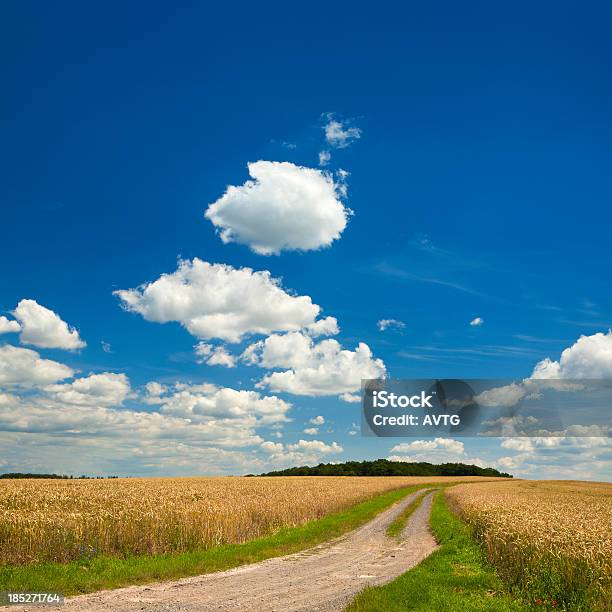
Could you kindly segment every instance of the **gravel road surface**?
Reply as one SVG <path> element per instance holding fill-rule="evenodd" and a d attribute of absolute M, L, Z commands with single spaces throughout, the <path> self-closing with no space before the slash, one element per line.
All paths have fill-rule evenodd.
<path fill-rule="evenodd" d="M 386 537 L 387 526 L 420 494 L 417 492 L 408 496 L 360 528 L 337 539 L 295 554 L 275 558 L 225 571 L 168 582 L 103 591 L 67 599 L 60 612 L 144 611 L 151 612 L 207 611 L 340 611 L 363 587 L 386 583 L 416 565 L 438 547 L 427 526 L 433 493 L 429 491 L 413 514 L 399 539 Z M 30 612 L 46 609 L 27 607 Z M 16 605 L 5 609 L 16 612 Z"/>

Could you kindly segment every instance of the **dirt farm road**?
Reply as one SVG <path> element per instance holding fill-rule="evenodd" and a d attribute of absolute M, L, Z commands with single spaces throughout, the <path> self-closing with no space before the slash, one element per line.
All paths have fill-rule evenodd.
<path fill-rule="evenodd" d="M 339 611 L 360 591 L 366 586 L 386 583 L 416 565 L 438 547 L 428 528 L 428 519 L 432 502 L 432 491 L 426 494 L 420 506 L 416 509 L 399 539 L 389 538 L 385 533 L 388 526 L 419 493 L 408 496 L 362 527 L 339 538 L 302 552 L 224 571 L 173 581 L 99 592 L 67 599 L 62 612 L 140 611 L 155 612 L 248 610 L 253 611 Z"/>

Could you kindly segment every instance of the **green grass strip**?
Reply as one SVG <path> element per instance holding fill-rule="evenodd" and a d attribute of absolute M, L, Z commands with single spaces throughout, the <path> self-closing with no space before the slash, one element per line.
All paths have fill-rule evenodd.
<path fill-rule="evenodd" d="M 477 612 L 481 611 L 504 612 L 531 609 L 508 595 L 494 569 L 488 564 L 479 545 L 473 540 L 470 528 L 456 517 L 446 506 L 443 493 L 438 493 L 434 499 L 430 521 L 432 529 L 441 547 L 416 567 L 384 586 L 366 588 L 348 607 L 347 612 L 393 612 L 416 610 L 430 612 L 434 610 L 447 610 L 455 612 Z"/>
<path fill-rule="evenodd" d="M 420 505 L 426 492 L 425 490 L 423 493 L 419 494 L 395 520 L 387 527 L 386 535 L 390 537 L 398 538 L 401 534 L 406 526 L 408 520 L 413 513 Z"/>
<path fill-rule="evenodd" d="M 173 579 L 229 569 L 234 567 L 300 551 L 337 537 L 362 525 L 393 504 L 412 492 L 432 485 L 418 485 L 392 491 L 376 496 L 343 511 L 308 522 L 299 527 L 283 529 L 272 535 L 241 544 L 225 545 L 206 550 L 174 554 L 148 556 L 144 555 L 122 558 L 102 556 L 85 561 L 77 561 L 66 564 L 50 563 L 22 566 L 0 566 L 0 591 L 25 592 L 36 592 L 51 591 L 72 595 L 125 586 Z"/>

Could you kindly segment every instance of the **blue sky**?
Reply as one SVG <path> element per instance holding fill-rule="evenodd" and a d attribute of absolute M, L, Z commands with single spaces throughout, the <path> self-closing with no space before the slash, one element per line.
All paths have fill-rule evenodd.
<path fill-rule="evenodd" d="M 396 456 L 442 460 L 475 459 L 526 476 L 603 478 L 609 475 L 610 452 L 598 442 L 563 439 L 555 449 L 497 439 L 449 441 L 380 440 L 350 435 L 359 419 L 359 404 L 339 400 L 339 388 L 330 381 L 326 392 L 259 384 L 271 372 L 296 372 L 296 365 L 260 355 L 258 366 L 239 358 L 246 348 L 269 337 L 297 333 L 306 353 L 329 339 L 348 352 L 348 369 L 359 342 L 368 346 L 365 369 L 379 360 L 392 377 L 529 377 L 537 363 L 574 347 L 560 369 L 575 377 L 578 360 L 602 376 L 612 377 L 610 236 L 612 67 L 611 10 L 605 3 L 519 3 L 507 8 L 489 3 L 378 4 L 375 13 L 346 3 L 314 4 L 299 12 L 283 3 L 225 8 L 196 3 L 166 4 L 49 5 L 25 2 L 1 8 L 3 95 L 0 100 L 0 201 L 2 208 L 0 314 L 22 328 L 0 334 L 0 345 L 35 352 L 72 370 L 69 377 L 37 379 L 36 365 L 5 375 L 0 392 L 1 469 L 134 474 L 243 473 L 303 462 Z M 314 338 L 289 317 L 261 332 L 247 326 L 239 342 L 191 331 L 179 316 L 163 324 L 132 311 L 117 293 L 177 272 L 179 259 L 263 271 L 278 279 L 287 298 L 303 296 L 336 320 L 341 332 Z M 249 178 L 248 163 L 260 160 L 292 164 L 271 166 L 258 205 L 285 201 L 288 172 L 296 171 L 295 223 L 305 235 L 318 235 L 320 218 L 308 217 L 327 196 L 333 213 L 349 221 L 327 245 L 263 255 L 240 239 L 225 243 L 220 238 L 225 212 L 216 227 L 203 213 L 233 185 L 240 189 Z M 222 390 L 251 391 L 239 415 L 229 418 L 233 399 L 222 398 Z M 248 230 L 286 238 L 288 225 L 256 224 Z M 205 363 L 217 348 L 233 356 L 234 368 Z M 224 442 L 220 447 L 203 427 L 216 419 Z M 4 352 L 6 364 L 33 358 L 31 353 Z M 192 297 L 197 308 L 205 301 L 209 277 Z M 278 398 L 273 417 L 266 418 L 265 397 Z M 335 357 L 322 364 L 309 352 L 310 366 L 336 368 Z M 153 397 L 143 386 L 155 380 L 165 392 Z M 159 303 L 138 306 L 159 320 Z M 324 131 L 333 121 L 341 127 L 336 140 Z M 384 318 L 403 322 L 381 331 L 377 323 Z M 58 319 L 78 329 L 79 344 Z M 331 154 L 327 165 L 318 165 L 321 151 Z M 177 422 L 191 414 L 192 431 Z M 193 350 L 198 343 L 206 345 L 204 358 Z M 116 378 L 87 379 L 108 372 Z M 325 424 L 308 423 L 321 415 Z"/>

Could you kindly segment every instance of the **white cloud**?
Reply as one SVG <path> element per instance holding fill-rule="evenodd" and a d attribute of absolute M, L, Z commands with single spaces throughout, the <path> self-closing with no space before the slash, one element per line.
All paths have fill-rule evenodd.
<path fill-rule="evenodd" d="M 57 348 L 71 350 L 76 350 L 85 347 L 86 343 L 80 338 L 77 330 L 68 326 L 55 312 L 40 305 L 35 300 L 25 299 L 19 302 L 13 314 L 21 325 L 20 342 L 24 344 L 28 344 L 43 348 Z"/>
<path fill-rule="evenodd" d="M 319 431 L 320 430 L 316 427 L 313 427 L 309 428 L 305 428 L 302 432 L 308 435 L 317 435 Z"/>
<path fill-rule="evenodd" d="M 197 363 L 204 363 L 211 354 L 213 349 L 213 345 L 204 342 L 200 342 L 194 346 L 194 351 L 196 355 L 196 359 Z"/>
<path fill-rule="evenodd" d="M 526 388 L 522 384 L 510 383 L 512 384 L 486 390 L 475 396 L 475 400 L 480 404 L 493 407 L 510 407 L 515 405 L 526 396 Z"/>
<path fill-rule="evenodd" d="M 276 427 L 287 422 L 291 404 L 272 396 L 267 398 L 254 391 L 243 391 L 206 384 L 177 383 L 165 386 L 153 380 L 145 386 L 145 394 L 139 399 L 155 408 L 148 410 L 136 410 L 120 406 L 129 389 L 129 383 L 122 374 L 105 373 L 81 378 L 68 385 L 50 385 L 33 393 L 29 390 L 23 397 L 0 392 L 0 442 L 5 457 L 10 455 L 12 464 L 21 467 L 46 456 L 45 469 L 57 470 L 59 465 L 69 465 L 61 471 L 85 471 L 116 473 L 117 465 L 123 465 L 126 474 L 145 472 L 176 474 L 180 472 L 193 473 L 250 472 L 269 468 L 269 455 L 281 453 L 287 461 L 312 459 L 337 450 L 334 446 L 316 449 L 294 449 L 285 451 L 283 444 L 266 443 L 257 432 L 257 428 Z M 93 452 L 99 462 L 87 462 Z M 19 450 L 24 444 L 28 450 L 22 454 Z M 80 457 L 78 465 L 74 463 L 74 456 Z M 265 461 L 257 453 L 265 454 Z"/>
<path fill-rule="evenodd" d="M 377 322 L 378 329 L 381 331 L 384 331 L 388 329 L 393 328 L 400 330 L 405 329 L 406 325 L 403 321 L 398 320 L 394 319 L 382 319 Z"/>
<path fill-rule="evenodd" d="M 146 394 L 152 397 L 158 397 L 168 391 L 168 387 L 165 385 L 163 385 L 156 381 L 149 381 L 145 386 Z"/>
<path fill-rule="evenodd" d="M 108 353 L 112 353 L 112 348 L 110 343 L 103 341 L 101 341 L 101 345 L 103 352 Z"/>
<path fill-rule="evenodd" d="M 560 378 L 560 366 L 559 362 L 551 360 L 550 358 L 545 358 L 536 364 L 532 373 L 531 378 L 536 379 L 556 379 Z"/>
<path fill-rule="evenodd" d="M 612 331 L 606 334 L 601 332 L 588 336 L 582 336 L 571 346 L 563 350 L 558 362 L 547 357 L 536 364 L 530 377 L 523 380 L 520 384 L 514 383 L 482 392 L 476 398 L 479 403 L 489 406 L 510 407 L 515 405 L 523 399 L 536 399 L 541 396 L 538 389 L 553 388 L 559 391 L 573 392 L 583 388 L 582 384 L 570 381 L 582 379 L 612 379 Z M 509 421 L 508 426 L 515 425 Z"/>
<path fill-rule="evenodd" d="M 201 364 L 206 363 L 209 365 L 219 365 L 230 368 L 235 367 L 236 357 L 227 351 L 227 349 L 223 346 L 214 347 L 210 344 L 200 342 L 194 347 L 197 357 L 197 362 Z"/>
<path fill-rule="evenodd" d="M 612 379 L 612 331 L 606 334 L 600 332 L 589 336 L 582 336 L 571 346 L 562 351 L 559 361 L 546 358 L 537 363 L 530 377 L 525 379 L 520 383 L 514 383 L 485 391 L 476 396 L 478 403 L 488 406 L 509 407 L 516 405 L 523 399 L 537 399 L 541 396 L 540 389 L 552 388 L 558 391 L 573 392 L 583 388 L 582 384 L 571 381 L 578 379 Z M 504 425 L 511 429 L 520 423 L 509 420 Z"/>
<path fill-rule="evenodd" d="M 314 341 L 303 333 L 293 332 L 284 335 L 274 334 L 246 348 L 245 352 L 247 361 L 265 368 L 273 368 L 298 367 L 306 365 L 309 360 L 311 350 L 314 345 Z"/>
<path fill-rule="evenodd" d="M 52 398 L 65 404 L 71 404 L 85 406 L 120 406 L 127 397 L 131 390 L 129 380 L 125 374 L 106 372 L 99 374 L 93 374 L 86 377 L 79 378 L 70 383 L 50 385 L 45 388 L 46 393 Z"/>
<path fill-rule="evenodd" d="M 304 331 L 311 337 L 328 336 L 336 335 L 340 332 L 336 318 L 329 316 L 305 327 Z"/>
<path fill-rule="evenodd" d="M 517 468 L 519 464 L 513 457 L 506 456 L 500 457 L 497 461 L 497 465 L 503 470 L 511 470 Z"/>
<path fill-rule="evenodd" d="M 326 113 L 327 122 L 323 127 L 325 134 L 326 142 L 331 146 L 335 148 L 346 148 L 354 141 L 360 138 L 362 133 L 360 129 L 356 127 L 346 127 L 346 122 L 335 119 L 333 113 Z"/>
<path fill-rule="evenodd" d="M 0 431 L 0 445 L 8 467 L 3 471 L 49 472 L 75 474 L 134 476 L 192 476 L 234 474 L 262 471 L 268 467 L 255 453 L 258 446 L 234 448 L 222 447 L 212 441 L 183 436 L 177 439 L 168 438 L 161 432 L 143 428 L 136 430 L 118 429 L 114 435 L 98 435 L 80 431 L 77 435 L 60 431 L 29 434 L 12 431 Z M 174 423 L 166 420 L 161 422 L 171 429 Z M 179 433 L 187 433 L 189 429 L 177 424 L 182 428 Z M 146 416 L 140 424 L 146 424 Z M 259 445 L 260 440 L 252 443 Z"/>
<path fill-rule="evenodd" d="M 181 324 L 193 335 L 202 339 L 218 338 L 233 343 L 239 342 L 246 334 L 268 334 L 274 331 L 294 331 L 314 324 L 321 308 L 312 302 L 310 297 L 293 295 L 282 288 L 279 280 L 272 278 L 268 271 L 256 272 L 249 268 L 236 269 L 229 265 L 209 263 L 196 258 L 192 261 L 181 260 L 175 273 L 164 274 L 157 280 L 134 289 L 115 291 L 125 309 L 142 315 L 146 320 L 161 323 L 175 321 Z"/>
<path fill-rule="evenodd" d="M 282 452 L 284 447 L 282 443 L 275 443 L 271 441 L 264 441 L 260 446 L 265 452 L 270 453 L 278 453 Z"/>
<path fill-rule="evenodd" d="M 235 363 L 236 359 L 235 356 L 228 352 L 226 348 L 222 346 L 216 346 L 211 355 L 208 359 L 206 363 L 209 365 L 219 365 L 224 367 L 231 368 L 235 367 Z"/>
<path fill-rule="evenodd" d="M 457 454 L 464 454 L 464 443 L 453 439 L 445 438 L 436 438 L 433 440 L 418 440 L 408 443 L 401 443 L 392 447 L 390 452 L 395 452 L 404 453 L 418 451 L 427 451 L 442 450 L 448 453 Z"/>
<path fill-rule="evenodd" d="M 354 392 L 360 388 L 362 379 L 367 379 L 383 377 L 386 372 L 384 364 L 380 359 L 373 358 L 372 352 L 366 344 L 360 342 L 354 351 L 344 350 L 336 340 L 328 339 L 315 343 L 310 337 L 298 332 L 293 332 L 282 335 L 275 334 L 247 348 L 245 358 L 265 368 L 280 368 L 286 371 L 269 373 L 258 383 L 258 387 L 266 386 L 275 391 L 312 396 L 331 395 Z"/>
<path fill-rule="evenodd" d="M 305 440 L 301 439 L 296 443 L 287 445 L 287 449 L 291 451 L 310 452 L 314 452 L 326 455 L 327 454 L 335 454 L 343 452 L 343 447 L 334 442 L 330 445 L 318 440 Z"/>
<path fill-rule="evenodd" d="M 194 422 L 205 422 L 213 418 L 245 420 L 252 425 L 269 425 L 282 423 L 288 421 L 287 414 L 292 405 L 274 396 L 262 396 L 257 391 L 238 390 L 207 384 L 203 385 L 177 385 L 170 391 L 157 397 L 161 413 L 187 419 Z"/>
<path fill-rule="evenodd" d="M 404 455 L 391 455 L 386 458 L 390 461 L 412 463 L 419 463 L 421 462 L 437 464 L 450 463 L 462 463 L 468 465 L 476 465 L 482 467 L 491 467 L 495 462 L 491 460 L 486 460 L 480 457 L 462 456 L 457 456 L 450 453 L 444 453 L 434 454 L 428 453 L 426 454 Z"/>
<path fill-rule="evenodd" d="M 220 236 L 224 243 L 235 242 L 248 245 L 254 252 L 264 255 L 277 254 L 284 250 L 311 250 L 329 246 L 344 230 L 351 212 L 340 200 L 341 193 L 331 176 L 319 170 L 295 165 L 289 162 L 258 161 L 247 165 L 252 179 L 239 186 L 229 186 L 223 196 L 209 206 L 205 215 L 220 231 Z"/>
<path fill-rule="evenodd" d="M 574 431 L 575 428 L 568 428 L 565 435 L 553 437 L 509 437 L 501 440 L 501 448 L 518 452 L 512 456 L 504 456 L 497 460 L 498 465 L 520 476 L 543 477 L 547 478 L 590 479 L 606 480 L 611 476 L 610 467 L 612 459 L 612 444 L 609 438 L 599 435 L 583 437 L 585 431 Z"/>
<path fill-rule="evenodd" d="M 318 440 L 304 440 L 300 439 L 298 442 L 285 445 L 268 441 L 262 443 L 261 447 L 268 455 L 267 463 L 277 468 L 292 466 L 311 465 L 319 463 L 329 455 L 336 454 L 343 452 L 343 448 L 335 442 L 328 444 Z"/>
<path fill-rule="evenodd" d="M 62 379 L 71 378 L 75 372 L 67 366 L 58 362 L 41 358 L 39 354 L 34 350 L 16 347 L 9 345 L 0 346 L 0 384 L 9 385 L 32 386 L 53 383 Z"/>
<path fill-rule="evenodd" d="M 612 332 L 608 330 L 608 334 L 599 332 L 590 336 L 582 336 L 571 346 L 565 349 L 561 354 L 559 361 L 553 361 L 548 358 L 541 361 L 536 365 L 532 374 L 532 378 L 537 379 L 555 378 L 570 379 L 601 379 L 612 379 Z"/>
<path fill-rule="evenodd" d="M 494 463 L 477 457 L 468 456 L 465 452 L 464 443 L 450 438 L 436 438 L 433 440 L 418 440 L 408 443 L 401 443 L 393 447 L 390 452 L 403 454 L 392 454 L 387 458 L 391 461 L 410 462 L 426 462 L 439 464 L 444 463 L 455 463 L 459 462 L 472 465 L 477 465 L 485 467 Z"/>
<path fill-rule="evenodd" d="M 331 154 L 329 150 L 323 150 L 319 152 L 319 164 L 320 166 L 324 166 L 328 165 L 331 159 Z"/>
<path fill-rule="evenodd" d="M 501 441 L 501 447 L 503 448 L 525 452 L 533 450 L 533 440 L 529 438 L 525 437 L 520 437 L 516 438 L 507 438 Z"/>
<path fill-rule="evenodd" d="M 469 324 L 474 327 L 482 326 L 484 323 L 484 319 L 480 317 L 477 317 L 472 320 L 471 320 Z"/>
<path fill-rule="evenodd" d="M 54 443 L 57 453 L 62 436 L 76 437 L 82 441 L 93 438 L 110 438 L 119 441 L 124 439 L 135 447 L 149 441 L 164 439 L 173 442 L 188 442 L 191 446 L 213 445 L 221 447 L 240 447 L 258 445 L 262 440 L 253 429 L 258 422 L 254 419 L 213 418 L 193 420 L 171 414 L 120 409 L 97 405 L 66 404 L 49 397 L 41 397 L 17 399 L 12 406 L 2 406 L 0 413 L 0 431 L 6 432 L 51 433 L 56 437 Z"/>
<path fill-rule="evenodd" d="M 4 316 L 0 316 L 0 334 L 9 333 L 16 333 L 21 330 L 21 326 L 17 321 L 11 320 Z"/>
<path fill-rule="evenodd" d="M 325 423 L 325 418 L 321 415 L 319 415 L 315 417 L 310 419 L 310 423 L 316 425 L 321 425 Z"/>
<path fill-rule="evenodd" d="M 501 443 L 502 448 L 519 451 L 523 453 L 529 453 L 541 449 L 572 450 L 578 448 L 586 449 L 610 446 L 610 440 L 604 436 L 590 436 L 563 435 L 551 437 L 509 437 L 504 439 Z M 572 434 L 572 427 L 562 433 Z M 585 432 L 579 431 L 574 433 L 583 433 Z"/>
<path fill-rule="evenodd" d="M 361 396 L 357 394 L 346 393 L 342 393 L 339 397 L 342 401 L 349 403 L 357 403 L 361 402 Z"/>
<path fill-rule="evenodd" d="M 351 174 L 349 172 L 341 168 L 336 171 L 337 180 L 336 185 L 338 191 L 342 197 L 347 197 L 348 191 L 348 178 Z"/>

